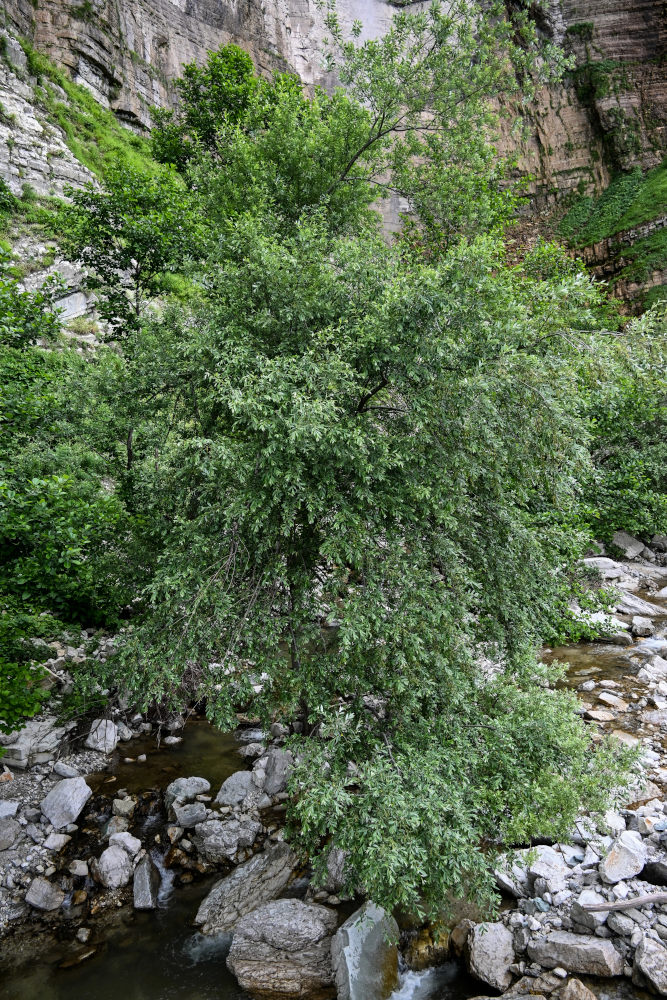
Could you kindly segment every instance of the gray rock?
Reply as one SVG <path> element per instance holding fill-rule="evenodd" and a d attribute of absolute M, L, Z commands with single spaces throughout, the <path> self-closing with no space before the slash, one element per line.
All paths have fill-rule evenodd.
<path fill-rule="evenodd" d="M 337 894 L 341 891 L 345 883 L 346 872 L 347 852 L 338 847 L 334 847 L 329 850 L 327 858 L 327 879 L 324 887 L 327 892 Z"/>
<path fill-rule="evenodd" d="M 385 910 L 371 902 L 367 902 L 347 919 L 334 935 L 331 946 L 331 955 L 338 1000 L 385 1000 L 398 984 L 398 954 L 397 943 L 399 934 L 397 922 Z"/>
<path fill-rule="evenodd" d="M 543 879 L 551 893 L 556 893 L 566 888 L 570 873 L 570 869 L 561 853 L 548 846 L 539 846 L 533 850 L 537 856 L 528 869 L 528 875 L 534 880 Z"/>
<path fill-rule="evenodd" d="M 126 742 L 132 739 L 133 734 L 131 729 L 125 724 L 121 722 L 117 726 L 118 737 L 120 741 Z"/>
<path fill-rule="evenodd" d="M 102 839 L 109 841 L 112 836 L 128 831 L 129 827 L 129 823 L 127 818 L 119 816 L 112 816 L 103 829 Z"/>
<path fill-rule="evenodd" d="M 632 979 L 635 984 L 641 987 L 649 986 L 653 990 L 662 995 L 667 995 L 667 948 L 661 943 L 649 937 L 644 937 L 638 946 L 635 953 Z"/>
<path fill-rule="evenodd" d="M 112 807 L 112 815 L 122 817 L 129 819 L 133 816 L 136 806 L 136 802 L 133 798 L 129 797 L 123 799 L 119 798 L 113 800 Z"/>
<path fill-rule="evenodd" d="M 18 810 L 19 804 L 18 800 L 0 800 L 0 819 L 15 817 Z"/>
<path fill-rule="evenodd" d="M 647 859 L 647 851 L 640 835 L 633 831 L 622 831 L 614 841 L 609 851 L 599 864 L 599 870 L 602 880 L 608 884 L 614 884 L 625 879 L 634 877 L 642 871 Z"/>
<path fill-rule="evenodd" d="M 260 907 L 241 919 L 236 926 L 227 962 L 228 967 L 237 978 L 241 987 L 251 992 L 273 993 L 288 997 L 306 997 L 310 994 L 325 990 L 333 984 L 333 974 L 331 960 L 331 939 L 337 923 L 336 912 L 315 904 L 307 904 L 295 899 L 276 900 Z"/>
<path fill-rule="evenodd" d="M 239 919 L 262 905 L 275 899 L 288 883 L 296 860 L 288 846 L 284 842 L 279 842 L 266 851 L 256 855 L 246 863 L 235 869 L 233 873 L 216 884 L 200 905 L 195 921 L 205 935 L 231 932 Z"/>
<path fill-rule="evenodd" d="M 118 741 L 118 728 L 111 720 L 105 719 L 97 719 L 92 723 L 90 731 L 85 743 L 87 748 L 107 754 L 112 753 L 116 748 Z"/>
<path fill-rule="evenodd" d="M 243 770 L 234 773 L 222 784 L 215 801 L 220 804 L 232 806 L 239 805 L 253 788 L 253 777 L 252 772 Z"/>
<path fill-rule="evenodd" d="M 86 803 L 93 793 L 82 777 L 61 780 L 56 784 L 42 801 L 41 806 L 42 813 L 46 816 L 56 830 L 60 829 L 76 821 Z"/>
<path fill-rule="evenodd" d="M 264 792 L 270 797 L 286 790 L 288 778 L 293 767 L 293 757 L 290 752 L 277 748 L 272 748 L 268 753 L 265 768 L 265 779 L 263 785 Z"/>
<path fill-rule="evenodd" d="M 241 820 L 232 819 L 226 822 L 215 820 L 208 820 L 198 824 L 195 828 L 195 843 L 199 851 L 206 860 L 217 863 L 233 858 L 240 847 L 251 847 L 261 829 L 261 824 L 248 818 Z"/>
<path fill-rule="evenodd" d="M 24 769 L 36 763 L 43 763 L 52 759 L 67 735 L 67 727 L 58 725 L 55 717 L 50 716 L 29 720 L 22 729 L 11 734 L 0 738 L 0 745 L 6 749 L 2 762 L 11 768 Z"/>
<path fill-rule="evenodd" d="M 158 901 L 158 894 L 161 880 L 159 872 L 150 855 L 146 854 L 138 863 L 134 872 L 133 897 L 134 908 L 138 910 L 151 910 L 156 909 Z"/>
<path fill-rule="evenodd" d="M 647 601 L 629 592 L 621 590 L 621 597 L 616 601 L 615 610 L 619 613 L 630 615 L 638 615 L 645 616 L 650 618 L 664 614 L 664 608 Z"/>
<path fill-rule="evenodd" d="M 106 848 L 98 860 L 92 862 L 92 872 L 97 881 L 107 888 L 112 889 L 121 888 L 128 884 L 132 876 L 132 863 L 126 850 L 117 844 Z"/>
<path fill-rule="evenodd" d="M 646 637 L 651 636 L 655 632 L 656 626 L 650 618 L 644 616 L 636 615 L 633 617 L 631 627 L 633 635 L 641 637 Z"/>
<path fill-rule="evenodd" d="M 610 940 L 606 940 L 595 936 L 575 934 L 563 931 L 554 931 L 528 945 L 527 954 L 531 960 L 546 968 L 562 967 L 568 972 L 606 977 L 623 975 L 623 959 Z"/>
<path fill-rule="evenodd" d="M 131 858 L 135 857 L 141 849 L 141 841 L 126 831 L 113 834 L 109 837 L 109 846 L 119 846 L 128 853 Z"/>
<path fill-rule="evenodd" d="M 627 533 L 622 531 L 616 531 L 612 539 L 612 544 L 616 547 L 621 550 L 627 559 L 634 559 L 641 553 L 644 547 L 644 543 Z"/>
<path fill-rule="evenodd" d="M 469 933 L 466 943 L 466 954 L 468 969 L 471 974 L 493 988 L 502 991 L 508 988 L 512 980 L 510 967 L 515 961 L 512 932 L 504 924 L 483 922 L 474 926 Z"/>
<path fill-rule="evenodd" d="M 79 772 L 76 768 L 58 760 L 54 765 L 53 769 L 54 773 L 64 778 L 71 778 L 79 776 Z"/>
<path fill-rule="evenodd" d="M 203 778 L 199 777 L 181 777 L 170 783 L 165 790 L 165 804 L 168 811 L 174 802 L 182 803 L 193 802 L 198 794 L 206 794 L 210 789 L 210 782 Z"/>
<path fill-rule="evenodd" d="M 195 827 L 197 824 L 205 821 L 207 812 L 205 804 L 200 802 L 180 804 L 176 802 L 171 806 L 175 821 L 180 827 L 186 829 Z"/>
<path fill-rule="evenodd" d="M 589 888 L 582 891 L 581 893 L 572 905 L 571 912 L 572 919 L 579 925 L 584 927 L 589 930 L 594 931 L 598 926 L 602 926 L 606 922 L 608 914 L 605 912 L 590 912 L 585 909 L 586 906 L 604 904 L 608 901 L 603 896 L 592 888 Z"/>
<path fill-rule="evenodd" d="M 57 886 L 50 882 L 42 876 L 38 876 L 32 882 L 26 894 L 26 902 L 30 904 L 34 908 L 45 911 L 50 911 L 58 909 L 62 904 L 65 898 L 65 893 Z"/>
<path fill-rule="evenodd" d="M 15 819 L 9 816 L 0 818 L 0 851 L 8 850 L 14 845 L 21 832 L 21 827 Z"/>
<path fill-rule="evenodd" d="M 70 835 L 59 833 L 51 833 L 45 840 L 43 844 L 44 848 L 56 852 L 63 850 L 64 848 L 72 839 Z"/>

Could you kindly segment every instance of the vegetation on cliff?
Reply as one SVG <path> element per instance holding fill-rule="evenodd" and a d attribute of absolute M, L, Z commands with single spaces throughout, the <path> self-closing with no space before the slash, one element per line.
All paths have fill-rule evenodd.
<path fill-rule="evenodd" d="M 239 709 L 267 720 L 300 718 L 291 815 L 294 838 L 323 863 L 332 845 L 348 851 L 348 879 L 383 904 L 437 909 L 448 894 L 488 899 L 493 889 L 486 850 L 495 844 L 564 835 L 580 806 L 599 807 L 623 777 L 624 751 L 607 743 L 595 748 L 568 695 L 549 686 L 559 675 L 536 661 L 538 644 L 576 626 L 567 604 L 582 591 L 575 564 L 591 530 L 625 527 L 629 502 L 646 532 L 666 526 L 658 435 L 665 409 L 642 411 L 631 403 L 665 391 L 665 323 L 658 315 L 613 331 L 603 290 L 557 247 L 541 243 L 519 264 L 507 260 L 501 232 L 515 202 L 492 146 L 491 98 L 517 83 L 507 52 L 525 68 L 537 53 L 529 20 L 520 14 L 512 25 L 465 2 L 423 13 L 399 13 L 385 39 L 346 42 L 331 19 L 332 53 L 347 93 L 305 95 L 292 77 L 257 81 L 239 51 L 228 47 L 199 69 L 186 68 L 179 113 L 157 116 L 153 148 L 166 164 L 143 176 L 121 162 L 104 189 L 81 191 L 61 218 L 70 253 L 90 267 L 114 341 L 85 360 L 74 349 L 44 350 L 41 333 L 7 334 L 2 358 L 14 387 L 21 357 L 27 410 L 6 409 L 5 491 L 0 514 L 3 621 L 20 623 L 11 600 L 20 581 L 27 607 L 71 622 L 126 625 L 118 657 L 78 680 L 83 690 L 117 685 L 140 705 L 201 700 L 218 725 L 232 725 Z M 384 193 L 400 193 L 410 203 L 413 221 L 392 245 L 382 238 L 375 202 Z M 633 442 L 651 470 L 618 505 L 612 475 L 628 475 L 623 456 Z"/>

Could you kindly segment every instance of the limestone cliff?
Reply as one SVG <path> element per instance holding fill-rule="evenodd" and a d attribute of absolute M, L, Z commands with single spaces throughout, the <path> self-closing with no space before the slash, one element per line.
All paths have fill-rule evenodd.
<path fill-rule="evenodd" d="M 184 62 L 202 59 L 207 50 L 233 40 L 248 50 L 259 68 L 267 72 L 276 67 L 291 67 L 308 83 L 322 78 L 317 49 L 325 32 L 322 11 L 316 0 L 6 0 L 4 12 L 15 29 L 92 91 L 97 99 L 135 129 L 147 125 L 151 105 L 169 103 L 173 97 L 170 85 Z M 529 136 L 519 139 L 507 129 L 503 145 L 518 151 L 520 170 L 535 176 L 533 190 L 543 204 L 574 190 L 591 190 L 606 183 L 612 170 L 638 164 L 645 168 L 660 162 L 667 144 L 667 20 L 663 0 L 537 0 L 532 9 L 541 31 L 559 43 L 576 59 L 576 68 L 563 85 L 544 92 L 530 112 Z M 360 18 L 368 35 L 381 34 L 396 7 L 386 0 L 338 0 L 338 9 L 344 24 Z"/>

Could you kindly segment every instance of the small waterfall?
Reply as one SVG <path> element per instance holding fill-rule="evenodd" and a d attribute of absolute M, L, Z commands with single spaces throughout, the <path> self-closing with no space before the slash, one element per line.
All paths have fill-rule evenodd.
<path fill-rule="evenodd" d="M 157 900 L 159 909 L 165 909 L 173 891 L 174 883 L 175 873 L 164 866 L 163 856 L 155 847 L 150 853 L 153 861 L 160 874 L 160 885 Z"/>

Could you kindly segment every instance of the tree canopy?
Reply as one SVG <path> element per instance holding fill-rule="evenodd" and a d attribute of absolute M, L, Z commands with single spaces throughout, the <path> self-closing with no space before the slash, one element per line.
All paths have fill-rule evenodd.
<path fill-rule="evenodd" d="M 384 39 L 345 41 L 333 14 L 328 66 L 346 88 L 306 93 L 290 75 L 260 81 L 242 52 L 230 46 L 183 72 L 179 110 L 155 116 L 154 150 L 167 165 L 145 178 L 120 168 L 103 189 L 78 192 L 67 214 L 70 253 L 89 267 L 114 344 L 99 347 L 87 363 L 70 354 L 50 412 L 31 425 L 27 454 L 41 478 L 16 499 L 7 535 L 14 547 L 7 573 L 24 573 L 42 603 L 64 615 L 126 621 L 116 658 L 77 682 L 93 691 L 115 685 L 142 707 L 200 702 L 219 726 L 234 726 L 238 714 L 298 722 L 290 815 L 293 836 L 322 867 L 332 846 L 347 851 L 348 883 L 384 904 L 437 910 L 451 893 L 488 901 L 493 891 L 490 858 L 504 843 L 564 835 L 580 807 L 600 808 L 623 779 L 628 754 L 619 746 L 594 744 L 569 695 L 554 686 L 560 674 L 539 661 L 539 644 L 576 628 L 569 603 L 583 592 L 577 564 L 592 524 L 617 514 L 592 509 L 597 452 L 613 446 L 617 455 L 636 428 L 654 450 L 661 406 L 639 418 L 631 395 L 664 378 L 665 323 L 658 314 L 619 330 L 601 287 L 557 247 L 540 241 L 518 261 L 502 230 L 517 200 L 492 144 L 499 97 L 517 92 L 517 74 L 558 72 L 560 58 L 543 49 L 523 6 L 507 19 L 496 6 L 454 1 L 419 13 L 400 11 Z M 34 580 L 33 548 L 47 528 L 22 516 L 32 488 L 49 496 L 48 551 L 62 559 L 60 527 L 76 539 L 65 553 L 80 555 L 67 592 L 58 573 Z M 406 198 L 412 221 L 395 241 L 382 234 L 376 199 L 390 191 Z M 658 528 L 665 509 L 649 501 L 644 524 Z M 57 448 L 67 482 L 48 480 Z M 11 462 L 22 456 L 16 431 Z"/>

